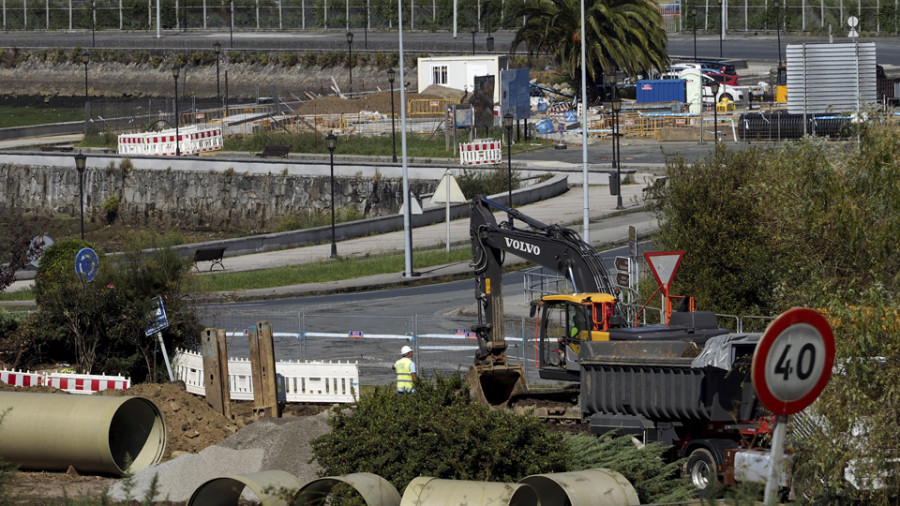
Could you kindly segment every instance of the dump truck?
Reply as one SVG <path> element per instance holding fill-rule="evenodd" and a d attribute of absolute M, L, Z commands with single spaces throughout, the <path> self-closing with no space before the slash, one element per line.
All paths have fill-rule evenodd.
<path fill-rule="evenodd" d="M 478 337 L 479 349 L 466 379 L 474 398 L 495 407 L 507 407 L 530 397 L 569 396 L 571 405 L 549 417 L 566 418 L 589 424 L 591 432 L 599 435 L 612 431 L 633 436 L 642 443 L 657 442 L 670 447 L 669 458 L 687 458 L 684 471 L 703 494 L 715 490 L 715 481 L 726 483 L 764 477 L 769 452 L 755 450 L 769 429 L 766 415 L 755 394 L 748 374 L 759 334 L 732 334 L 718 327 L 713 313 L 686 310 L 673 312 L 668 324 L 636 326 L 629 322 L 599 255 L 574 231 L 558 225 L 549 225 L 479 195 L 469 203 L 472 210 L 470 225 L 478 305 L 478 324 L 472 328 Z M 567 276 L 576 293 L 544 296 L 532 306 L 537 316 L 537 362 L 540 378 L 577 383 L 578 389 L 566 388 L 552 392 L 529 392 L 522 366 L 508 363 L 503 327 L 502 264 L 506 251 Z M 507 212 L 508 220 L 498 225 L 492 211 Z M 515 226 L 524 223 L 529 229 Z"/>

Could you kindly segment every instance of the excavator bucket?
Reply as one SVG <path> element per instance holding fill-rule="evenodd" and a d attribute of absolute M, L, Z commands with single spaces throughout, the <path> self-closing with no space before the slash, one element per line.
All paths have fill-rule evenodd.
<path fill-rule="evenodd" d="M 508 403 L 514 396 L 524 394 L 528 392 L 524 369 L 521 365 L 481 365 L 471 367 L 465 377 L 465 383 L 469 386 L 471 398 L 477 402 L 501 409 L 507 407 Z"/>

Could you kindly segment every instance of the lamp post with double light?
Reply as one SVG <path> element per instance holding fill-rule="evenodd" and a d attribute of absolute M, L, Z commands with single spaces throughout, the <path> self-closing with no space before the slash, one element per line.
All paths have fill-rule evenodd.
<path fill-rule="evenodd" d="M 696 26 L 696 18 L 697 10 L 696 6 L 691 6 L 690 13 L 692 18 L 693 32 L 693 53 L 694 61 L 698 60 L 697 59 L 697 49 Z"/>
<path fill-rule="evenodd" d="M 216 61 L 216 75 L 217 93 L 216 97 L 218 100 L 221 96 L 220 91 L 220 61 L 221 45 L 218 41 L 214 43 L 214 49 Z"/>
<path fill-rule="evenodd" d="M 391 105 L 391 117 L 392 139 L 392 152 L 393 154 L 392 159 L 393 163 L 397 163 L 396 144 L 395 118 L 394 115 L 394 91 L 395 71 L 392 67 L 387 72 L 390 85 Z"/>
<path fill-rule="evenodd" d="M 176 156 L 180 156 L 180 146 L 179 123 L 178 90 L 178 80 L 180 73 L 180 66 L 174 65 L 172 69 L 172 73 L 174 82 L 175 100 L 174 98 L 175 126 L 176 131 L 175 142 L 176 143 L 175 150 Z"/>
<path fill-rule="evenodd" d="M 782 66 L 782 58 L 780 36 L 780 0 L 774 0 L 775 16 L 778 50 L 778 66 Z"/>
<path fill-rule="evenodd" d="M 622 103 L 621 99 L 615 95 L 611 103 L 614 116 L 613 141 L 615 147 L 614 152 L 614 163 L 616 171 L 616 182 L 615 186 L 616 188 L 617 204 L 616 209 L 623 209 L 621 185 L 621 166 L 619 142 L 619 126 L 619 114 L 621 109 Z"/>
<path fill-rule="evenodd" d="M 349 90 L 352 94 L 353 89 L 352 76 L 352 69 L 353 65 L 352 58 L 352 44 L 354 35 L 351 31 L 346 33 L 346 38 L 348 45 L 348 58 L 349 80 Z"/>
<path fill-rule="evenodd" d="M 507 149 L 508 171 L 508 208 L 511 210 L 513 206 L 512 193 L 512 180 L 511 157 L 512 133 L 514 118 L 510 112 L 507 112 L 503 117 L 503 124 L 507 133 Z M 511 227 L 513 223 L 513 218 L 511 213 L 509 213 L 508 218 Z"/>
<path fill-rule="evenodd" d="M 335 226 L 334 177 L 334 160 L 333 156 L 336 145 L 337 138 L 333 133 L 329 133 L 325 139 L 330 156 L 330 171 L 331 193 L 331 252 L 330 257 L 334 259 L 337 255 L 335 232 Z"/>
<path fill-rule="evenodd" d="M 723 4 L 723 0 L 717 0 L 720 10 L 720 15 L 719 38 L 719 57 L 722 58 L 723 56 L 723 40 L 725 28 L 725 18 Z"/>
<path fill-rule="evenodd" d="M 95 0 L 91 0 L 91 10 L 92 32 L 92 47 L 95 47 L 95 33 L 96 17 L 96 13 Z"/>
<path fill-rule="evenodd" d="M 84 203 L 83 194 L 83 176 L 86 166 L 86 155 L 79 151 L 75 156 L 74 154 L 76 168 L 79 175 L 80 201 L 81 219 L 81 240 L 84 241 L 84 224 L 83 201 Z"/>

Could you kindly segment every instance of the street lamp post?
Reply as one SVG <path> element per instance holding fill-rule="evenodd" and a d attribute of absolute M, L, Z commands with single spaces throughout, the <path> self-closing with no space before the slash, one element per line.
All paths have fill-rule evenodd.
<path fill-rule="evenodd" d="M 613 125 L 612 148 L 612 168 L 617 169 L 616 148 L 616 133 L 618 121 L 617 112 L 614 108 L 613 111 Z M 616 88 L 617 80 L 614 72 L 607 75 L 606 79 L 607 83 L 611 89 L 611 94 L 610 103 L 613 107 L 617 98 Z"/>
<path fill-rule="evenodd" d="M 88 86 L 88 66 L 90 59 L 90 54 L 88 51 L 84 51 L 81 55 L 81 58 L 84 65 L 84 94 L 85 102 L 87 102 L 89 97 Z"/>
<path fill-rule="evenodd" d="M 717 145 L 719 140 L 718 137 L 718 130 L 717 115 L 718 103 L 717 94 L 719 90 L 719 82 L 713 81 L 710 85 L 710 89 L 712 93 L 713 99 L 714 121 L 713 131 L 714 135 L 714 141 Z"/>
<path fill-rule="evenodd" d="M 486 50 L 489 52 L 492 52 L 494 48 L 494 39 L 491 34 L 490 17 L 489 19 L 490 12 L 489 8 L 490 4 L 490 0 L 486 0 L 485 3 L 484 8 L 487 27 Z"/>
<path fill-rule="evenodd" d="M 614 150 L 614 163 L 616 170 L 616 188 L 617 204 L 616 209 L 623 209 L 621 185 L 621 174 L 620 151 L 618 147 L 619 130 L 618 126 L 619 120 L 619 113 L 621 109 L 622 103 L 621 99 L 615 95 L 611 103 L 614 115 L 613 142 L 616 147 Z"/>
<path fill-rule="evenodd" d="M 695 5 L 690 8 L 690 13 L 692 18 L 693 32 L 693 39 L 694 59 L 696 62 L 697 58 L 697 49 L 696 26 L 696 19 L 697 9 Z"/>
<path fill-rule="evenodd" d="M 477 29 L 477 25 L 473 25 L 473 30 L 471 31 L 472 37 L 472 55 L 475 55 L 476 49 L 475 37 L 478 31 Z"/>
<path fill-rule="evenodd" d="M 503 124 L 507 133 L 507 149 L 508 171 L 508 208 L 511 210 L 513 206 L 512 193 L 512 180 L 511 157 L 512 133 L 512 129 L 514 121 L 514 116 L 508 112 L 503 117 Z M 510 227 L 512 227 L 513 221 L 512 213 L 510 212 L 508 216 Z"/>
<path fill-rule="evenodd" d="M 220 59 L 221 45 L 218 41 L 214 43 L 214 49 L 216 61 L 216 75 L 217 93 L 216 97 L 218 100 L 221 96 L 220 91 Z"/>
<path fill-rule="evenodd" d="M 230 7 L 230 48 L 233 49 L 233 39 L 234 17 L 234 0 L 231 0 L 229 5 Z"/>
<path fill-rule="evenodd" d="M 367 41 L 368 39 L 367 32 L 369 21 L 369 13 L 368 0 L 363 0 L 364 8 L 364 49 L 368 49 Z"/>
<path fill-rule="evenodd" d="M 92 17 L 91 15 L 92 25 L 92 47 L 95 47 L 95 33 L 96 17 L 95 4 L 95 0 L 91 0 L 91 9 Z"/>
<path fill-rule="evenodd" d="M 392 159 L 393 163 L 397 163 L 396 144 L 395 118 L 394 113 L 394 91 L 395 71 L 392 67 L 387 72 L 390 84 L 391 106 L 391 117 L 392 139 L 392 149 L 393 155 Z"/>
<path fill-rule="evenodd" d="M 75 156 L 74 154 L 76 168 L 79 174 L 80 201 L 81 217 L 81 240 L 84 241 L 84 224 L 83 201 L 83 176 L 86 164 L 86 155 L 79 151 Z"/>
<path fill-rule="evenodd" d="M 179 123 L 178 91 L 178 80 L 180 72 L 180 66 L 176 65 L 172 69 L 172 73 L 174 81 L 175 99 L 174 105 L 175 117 L 175 124 L 176 134 L 175 138 L 176 148 L 175 152 L 176 156 L 180 156 L 180 146 Z"/>
<path fill-rule="evenodd" d="M 782 63 L 781 47 L 780 36 L 780 10 L 779 12 L 780 4 L 780 0 L 774 0 L 775 12 L 775 18 L 777 36 L 778 52 L 778 66 L 780 67 Z"/>
<path fill-rule="evenodd" d="M 348 58 L 349 80 L 349 90 L 352 94 L 353 89 L 352 76 L 352 69 L 353 65 L 352 58 L 352 44 L 354 35 L 351 31 L 346 33 L 346 38 L 348 45 Z"/>
<path fill-rule="evenodd" d="M 717 0 L 720 10 L 720 15 L 719 38 L 719 57 L 722 58 L 723 56 L 723 36 L 725 28 L 724 23 L 725 19 L 723 7 L 723 0 Z"/>
<path fill-rule="evenodd" d="M 330 257 L 334 259 L 337 255 L 337 252 L 335 236 L 335 218 L 334 187 L 334 161 L 333 156 L 336 145 L 337 138 L 333 133 L 329 133 L 325 138 L 327 147 L 330 154 L 330 168 L 331 190 L 331 252 Z"/>

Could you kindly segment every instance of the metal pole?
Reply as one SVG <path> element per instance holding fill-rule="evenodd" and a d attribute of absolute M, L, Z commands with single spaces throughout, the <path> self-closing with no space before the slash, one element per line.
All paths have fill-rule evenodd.
<path fill-rule="evenodd" d="M 394 100 L 394 72 L 392 68 L 388 72 L 390 85 L 391 105 L 391 117 L 392 139 L 392 150 L 393 154 L 392 159 L 393 163 L 397 163 L 396 142 L 395 117 Z"/>
<path fill-rule="evenodd" d="M 775 6 L 776 28 L 777 35 L 778 53 L 778 67 L 780 67 L 782 63 L 782 58 L 780 38 L 780 9 L 779 11 L 780 4 L 779 0 L 775 0 L 774 4 Z"/>
<path fill-rule="evenodd" d="M 174 382 L 175 380 L 172 369 L 163 338 L 161 332 L 157 332 L 156 335 L 159 341 L 164 360 L 167 370 L 170 382 Z"/>
<path fill-rule="evenodd" d="M 582 134 L 582 163 L 583 181 L 582 186 L 583 214 L 582 218 L 583 224 L 583 239 L 586 243 L 590 244 L 590 221 L 589 198 L 589 177 L 587 123 L 587 105 L 588 100 L 587 93 L 586 48 L 585 21 L 585 0 L 580 0 L 580 40 L 581 76 Z"/>
<path fill-rule="evenodd" d="M 331 258 L 335 258 L 337 255 L 335 232 L 335 218 L 334 187 L 334 166 L 333 157 L 334 149 L 333 147 L 329 147 L 330 156 L 331 188 Z"/>
<path fill-rule="evenodd" d="M 234 49 L 233 48 L 233 39 L 234 17 L 234 2 L 235 1 L 231 0 L 230 5 L 230 48 Z"/>
<path fill-rule="evenodd" d="M 83 177 L 84 169 L 82 168 L 78 170 L 79 174 L 80 200 L 80 213 L 81 235 L 81 239 L 83 242 L 85 237 L 84 230 L 84 221 L 83 190 Z"/>
<path fill-rule="evenodd" d="M 693 39 L 694 59 L 696 62 L 697 56 L 697 50 L 696 27 L 696 6 L 691 6 L 691 12 L 693 28 Z"/>
<path fill-rule="evenodd" d="M 776 504 L 783 458 L 783 448 L 785 439 L 786 423 L 786 415 L 775 415 L 775 427 L 772 434 L 771 453 L 771 457 L 768 477 L 764 493 L 764 504 L 768 506 Z"/>
<path fill-rule="evenodd" d="M 617 205 L 616 209 L 623 209 L 622 199 L 621 178 L 621 170 L 620 147 L 619 140 L 620 136 L 619 117 L 620 112 L 618 110 L 615 112 L 616 120 L 614 141 L 616 145 L 615 155 L 616 159 L 617 194 Z"/>
<path fill-rule="evenodd" d="M 95 47 L 95 33 L 96 17 L 95 4 L 95 0 L 91 0 L 92 18 L 92 47 Z"/>
<path fill-rule="evenodd" d="M 349 82 L 349 90 L 352 94 L 353 91 L 352 74 L 352 68 L 353 64 L 352 59 L 352 44 L 353 36 L 352 32 L 348 32 L 346 38 L 347 36 L 348 48 L 348 60 Z"/>
<path fill-rule="evenodd" d="M 512 192 L 512 185 L 511 152 L 511 143 L 512 125 L 510 124 L 506 126 L 507 134 L 507 142 L 508 174 L 508 207 L 511 211 L 513 207 Z M 508 219 L 511 228 L 513 225 L 513 216 L 509 212 Z"/>
<path fill-rule="evenodd" d="M 216 97 L 218 100 L 221 96 L 220 89 L 220 56 L 221 46 L 218 40 L 214 45 L 214 49 L 216 57 L 216 75 L 217 93 Z"/>
<path fill-rule="evenodd" d="M 477 29 L 473 29 L 471 32 L 472 36 L 472 55 L 475 55 L 476 48 L 475 41 L 475 36 L 477 32 Z"/>
<path fill-rule="evenodd" d="M 175 113 L 175 119 L 176 135 L 175 139 L 176 147 L 176 156 L 180 156 L 180 148 L 179 119 L 178 96 L 178 74 L 177 69 L 173 74 L 174 83 L 175 89 L 175 103 L 174 107 Z"/>
<path fill-rule="evenodd" d="M 718 0 L 720 8 L 720 16 L 719 39 L 719 57 L 722 58 L 723 56 L 723 40 L 725 28 L 724 24 L 725 18 L 723 5 L 722 0 Z"/>
<path fill-rule="evenodd" d="M 405 235 L 404 239 L 405 275 L 408 279 L 417 274 L 413 270 L 412 232 L 411 217 L 411 205 L 409 197 L 408 163 L 407 150 L 406 121 L 405 96 L 405 87 L 403 81 L 405 74 L 402 11 L 402 0 L 397 0 L 398 6 L 398 36 L 399 58 L 399 73 L 401 77 L 401 84 L 400 88 L 401 98 L 401 142 L 402 164 L 402 185 L 404 209 L 403 220 Z"/>

